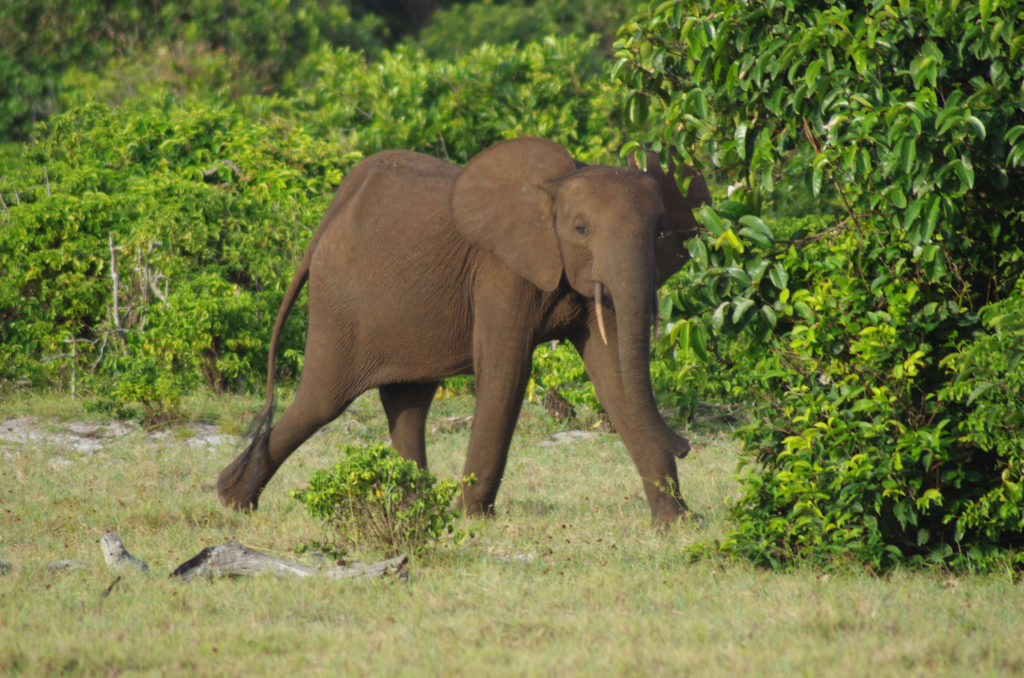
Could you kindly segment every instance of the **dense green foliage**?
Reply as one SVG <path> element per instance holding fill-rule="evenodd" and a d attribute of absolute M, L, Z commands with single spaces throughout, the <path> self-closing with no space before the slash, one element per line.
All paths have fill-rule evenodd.
<path fill-rule="evenodd" d="M 450 59 L 466 53 L 481 43 L 502 44 L 515 42 L 524 45 L 535 41 L 542 36 L 588 35 L 595 34 L 602 37 L 602 49 L 611 47 L 613 37 L 619 26 L 631 16 L 634 8 L 632 3 L 615 0 L 592 0 L 584 7 L 570 0 L 549 0 L 545 2 L 479 0 L 463 4 L 456 4 L 436 12 L 427 26 L 405 41 L 422 48 L 430 57 Z"/>
<path fill-rule="evenodd" d="M 289 121 L 265 119 L 260 126 L 233 110 L 193 103 L 140 102 L 116 109 L 92 103 L 57 116 L 40 128 L 40 141 L 26 148 L 22 164 L 3 173 L 0 191 L 9 201 L 0 235 L 3 273 L 0 294 L 2 372 L 7 379 L 26 379 L 37 384 L 66 382 L 76 374 L 118 384 L 110 394 L 116 402 L 141 402 L 152 420 L 174 415 L 178 400 L 202 379 L 215 390 L 252 383 L 265 358 L 265 326 L 276 310 L 289 270 L 301 256 L 303 243 L 332 189 L 359 154 L 343 153 L 325 140 L 314 139 Z"/>
<path fill-rule="evenodd" d="M 61 96 L 79 79 L 111 62 L 129 62 L 141 58 L 157 69 L 168 52 L 219 51 L 231 55 L 231 71 L 220 74 L 223 86 L 274 86 L 307 54 L 323 43 L 375 50 L 382 46 L 383 28 L 372 14 L 364 14 L 356 21 L 347 4 L 320 0 L 238 0 L 226 3 L 209 0 L 183 0 L 175 2 L 130 2 L 123 0 L 60 2 L 53 0 L 1 0 L 0 5 L 0 72 L 6 93 L 0 103 L 0 139 L 26 137 L 32 123 L 59 110 Z M 191 68 L 190 60 L 180 53 L 178 68 Z"/>
<path fill-rule="evenodd" d="M 993 567 L 1007 551 L 1020 567 L 1024 534 L 1021 351 L 1021 287 L 1017 285 L 1024 263 L 1024 73 L 1024 7 L 1020 2 L 729 2 L 714 0 L 660 4 L 622 29 L 617 75 L 635 91 L 626 106 L 633 120 L 644 121 L 652 100 L 663 102 L 671 123 L 656 138 L 734 185 L 730 198 L 700 215 L 710 233 L 690 243 L 695 262 L 676 282 L 675 323 L 667 347 L 675 352 L 710 352 L 726 374 L 725 382 L 753 407 L 754 423 L 742 431 L 748 457 L 742 496 L 732 512 L 737 527 L 722 547 L 776 567 L 801 559 L 823 562 L 850 559 L 878 568 L 920 560 L 962 567 Z M 787 216 L 810 195 L 814 217 Z"/>
<path fill-rule="evenodd" d="M 419 554 L 432 547 L 444 536 L 451 535 L 459 542 L 466 534 L 454 525 L 457 515 L 451 506 L 460 484 L 452 480 L 437 481 L 430 472 L 399 456 L 396 451 L 382 444 L 365 446 L 348 446 L 332 469 L 315 471 L 306 489 L 290 491 L 290 496 L 302 503 L 313 517 L 323 520 L 332 533 L 327 542 L 310 544 L 338 558 L 354 552 L 376 552 L 386 556 L 408 553 Z"/>

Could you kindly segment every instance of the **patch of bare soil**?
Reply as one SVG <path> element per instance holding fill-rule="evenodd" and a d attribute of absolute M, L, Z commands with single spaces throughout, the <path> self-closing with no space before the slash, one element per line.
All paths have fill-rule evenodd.
<path fill-rule="evenodd" d="M 18 447 L 41 445 L 54 445 L 75 453 L 91 456 L 111 442 L 129 436 L 142 436 L 153 441 L 159 441 L 172 436 L 183 441 L 191 447 L 213 447 L 235 443 L 235 436 L 221 433 L 217 427 L 209 424 L 193 424 L 180 431 L 145 431 L 135 422 L 117 420 L 99 423 L 82 421 L 58 422 L 45 421 L 31 416 L 0 420 L 0 456 L 10 457 Z"/>

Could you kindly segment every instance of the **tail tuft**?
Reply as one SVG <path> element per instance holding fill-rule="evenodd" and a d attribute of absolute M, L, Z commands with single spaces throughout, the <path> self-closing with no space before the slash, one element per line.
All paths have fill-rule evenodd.
<path fill-rule="evenodd" d="M 219 475 L 217 486 L 218 495 L 222 504 L 236 510 L 247 511 L 256 510 L 261 492 L 274 471 L 269 454 L 269 439 L 273 424 L 274 400 L 269 403 L 251 422 L 242 440 L 248 442 L 244 450 Z"/>

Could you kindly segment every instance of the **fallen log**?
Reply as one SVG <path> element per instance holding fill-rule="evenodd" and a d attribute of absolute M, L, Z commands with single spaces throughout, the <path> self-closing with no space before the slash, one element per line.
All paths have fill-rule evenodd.
<path fill-rule="evenodd" d="M 401 575 L 408 560 L 405 554 L 374 563 L 355 563 L 323 569 L 286 560 L 250 548 L 232 540 L 220 545 L 206 548 L 177 567 L 170 576 L 189 581 L 195 578 L 234 577 L 269 573 L 279 578 L 321 576 L 337 579 L 360 577 L 375 577 L 387 575 Z"/>

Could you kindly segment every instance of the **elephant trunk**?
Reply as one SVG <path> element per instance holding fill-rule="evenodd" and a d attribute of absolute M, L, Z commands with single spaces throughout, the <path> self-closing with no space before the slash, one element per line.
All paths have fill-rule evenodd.
<path fill-rule="evenodd" d="M 632 279 L 624 279 L 613 293 L 618 334 L 618 346 L 624 394 L 630 409 L 634 426 L 648 438 L 649 442 L 673 452 L 674 456 L 684 456 L 686 451 L 678 449 L 686 444 L 665 423 L 658 411 L 650 378 L 650 334 L 656 311 L 653 301 L 653 278 L 648 267 L 633 266 L 640 269 L 642 273 L 631 275 Z"/>
<path fill-rule="evenodd" d="M 644 486 L 655 522 L 668 523 L 687 508 L 679 493 L 675 457 L 682 458 L 689 452 L 690 444 L 669 428 L 658 411 L 650 378 L 650 323 L 657 318 L 652 267 L 633 262 L 612 290 L 615 313 L 623 394 L 629 422 L 623 428 L 624 441 L 644 480 Z"/>

